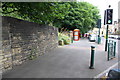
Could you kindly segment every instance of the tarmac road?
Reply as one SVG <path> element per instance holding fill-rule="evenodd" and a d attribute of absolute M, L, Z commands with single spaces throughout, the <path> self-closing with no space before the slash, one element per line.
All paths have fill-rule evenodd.
<path fill-rule="evenodd" d="M 80 39 L 82 40 L 73 43 L 69 45 L 61 46 L 60 46 L 56 49 L 44 54 L 44 55 L 37 58 L 38 59 L 28 61 L 21 65 L 14 68 L 14 69 L 3 74 L 3 78 L 93 78 L 97 75 L 104 71 L 118 62 L 118 58 L 112 59 L 114 60 L 107 61 L 107 52 L 104 51 L 104 43 L 98 45 L 98 44 L 94 42 L 90 42 L 86 39 Z M 96 69 L 89 69 L 90 58 L 91 52 L 91 50 L 90 52 L 92 44 L 93 45 L 95 46 L 95 57 L 94 62 L 95 60 L 94 68 Z"/>

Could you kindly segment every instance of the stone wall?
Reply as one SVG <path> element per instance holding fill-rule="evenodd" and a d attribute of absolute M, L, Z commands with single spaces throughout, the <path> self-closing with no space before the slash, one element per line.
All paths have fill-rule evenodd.
<path fill-rule="evenodd" d="M 58 29 L 57 28 L 45 25 L 42 25 L 31 22 L 25 21 L 18 19 L 4 16 L 3 18 L 2 16 L 2 50 L 3 60 L 2 58 L 3 65 L 2 63 L 3 68 L 3 72 L 9 69 L 12 69 L 15 65 L 19 65 L 23 63 L 24 61 L 36 58 L 37 57 L 55 48 L 58 46 L 58 37 L 57 33 Z"/>

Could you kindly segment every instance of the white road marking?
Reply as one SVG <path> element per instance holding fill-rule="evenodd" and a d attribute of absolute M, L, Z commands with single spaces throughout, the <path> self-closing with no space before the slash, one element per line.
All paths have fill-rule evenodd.
<path fill-rule="evenodd" d="M 116 66 L 117 66 L 120 61 L 119 62 L 113 65 L 101 73 L 94 77 L 95 78 L 99 78 L 104 74 L 108 72 L 108 71 Z"/>

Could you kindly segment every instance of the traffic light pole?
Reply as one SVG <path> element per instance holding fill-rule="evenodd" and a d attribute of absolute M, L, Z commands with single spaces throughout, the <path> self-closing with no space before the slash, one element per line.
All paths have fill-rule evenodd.
<path fill-rule="evenodd" d="M 100 32 L 100 28 L 99 26 L 99 32 L 98 39 L 98 43 L 99 45 L 101 41 Z"/>
<path fill-rule="evenodd" d="M 109 25 L 107 25 L 106 32 L 106 38 L 105 47 L 105 51 L 107 51 L 108 41 L 108 29 Z"/>
<path fill-rule="evenodd" d="M 99 28 L 99 37 L 100 35 L 100 26 Z"/>
<path fill-rule="evenodd" d="M 101 19 L 98 19 L 97 25 L 99 29 L 98 39 L 97 43 L 98 42 L 99 45 L 101 42 L 100 32 L 101 24 Z"/>
<path fill-rule="evenodd" d="M 112 19 L 113 15 L 112 17 L 113 13 L 113 9 L 109 9 L 108 8 L 105 12 L 104 21 L 106 25 L 107 23 L 106 34 L 106 40 L 105 47 L 105 51 L 107 51 L 108 41 L 108 31 L 109 25 L 107 24 L 112 24 Z M 112 6 L 110 5 L 109 5 L 109 8 Z"/>

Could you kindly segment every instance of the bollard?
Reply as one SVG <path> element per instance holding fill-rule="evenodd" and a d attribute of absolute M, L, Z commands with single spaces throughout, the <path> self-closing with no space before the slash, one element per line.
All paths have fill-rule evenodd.
<path fill-rule="evenodd" d="M 73 43 L 73 31 L 70 31 L 70 33 L 71 43 Z"/>
<path fill-rule="evenodd" d="M 71 39 L 71 43 L 73 43 L 73 36 Z"/>
<path fill-rule="evenodd" d="M 108 54 L 107 59 L 109 62 L 109 58 L 110 48 L 110 43 L 108 43 Z"/>
<path fill-rule="evenodd" d="M 102 43 L 101 42 L 101 37 L 98 37 L 98 44 Z"/>
<path fill-rule="evenodd" d="M 93 69 L 94 69 L 94 59 L 95 47 L 93 46 L 91 46 L 91 54 L 90 67 L 88 68 Z"/>
<path fill-rule="evenodd" d="M 114 58 L 114 41 L 112 41 L 111 48 L 112 46 L 111 51 L 111 59 Z"/>
<path fill-rule="evenodd" d="M 105 51 L 107 51 L 107 50 L 108 44 L 107 46 L 108 42 L 108 39 L 106 39 L 105 47 Z"/>
<path fill-rule="evenodd" d="M 116 49 L 116 42 L 114 42 L 114 57 L 115 59 Z"/>

